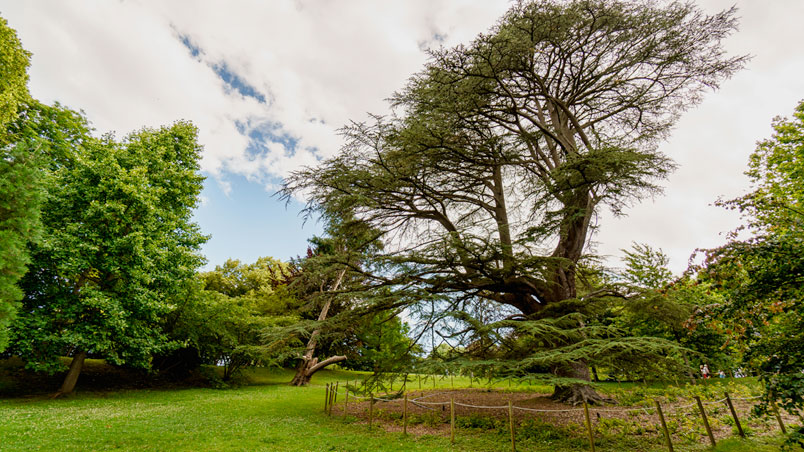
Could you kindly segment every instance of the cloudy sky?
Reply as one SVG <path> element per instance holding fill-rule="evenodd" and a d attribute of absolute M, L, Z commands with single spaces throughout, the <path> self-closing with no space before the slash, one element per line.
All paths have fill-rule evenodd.
<path fill-rule="evenodd" d="M 156 127 L 184 118 L 197 124 L 205 150 L 201 166 L 208 177 L 196 219 L 212 238 L 204 249 L 212 267 L 230 257 L 250 262 L 264 254 L 284 259 L 304 253 L 306 238 L 320 231 L 320 225 L 301 223 L 298 204 L 285 205 L 271 195 L 288 172 L 337 153 L 341 142 L 335 131 L 350 120 L 365 120 L 367 112 L 386 113 L 386 98 L 426 61 L 426 48 L 469 42 L 477 33 L 486 31 L 508 7 L 508 0 L 395 0 L 145 1 L 74 0 L 70 1 L 0 0 L 0 14 L 17 30 L 25 48 L 33 53 L 29 87 L 35 98 L 84 110 L 99 132 L 116 131 L 120 136 L 144 126 Z M 670 257 L 673 270 L 682 270 L 694 248 L 714 246 L 724 241 L 722 234 L 738 225 L 738 217 L 711 204 L 719 197 L 731 198 L 749 189 L 743 172 L 756 141 L 769 136 L 772 117 L 789 114 L 804 95 L 804 29 L 800 25 L 804 7 L 802 0 L 697 0 L 702 9 L 713 14 L 736 3 L 741 19 L 740 31 L 724 43 L 731 53 L 754 55 L 747 68 L 706 97 L 703 103 L 684 115 L 662 150 L 680 165 L 665 184 L 665 194 L 632 207 L 624 219 L 601 215 L 596 248 L 614 265 L 631 242 L 645 242 L 662 248 Z"/>

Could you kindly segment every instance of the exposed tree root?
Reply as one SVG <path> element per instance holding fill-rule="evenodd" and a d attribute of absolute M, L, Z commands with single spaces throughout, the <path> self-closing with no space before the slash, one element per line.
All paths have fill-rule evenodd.
<path fill-rule="evenodd" d="M 554 392 L 551 396 L 551 399 L 560 402 L 573 405 L 579 405 L 585 402 L 591 405 L 615 404 L 616 400 L 604 397 L 597 393 L 591 386 L 582 384 L 574 384 L 567 386 L 556 386 Z"/>

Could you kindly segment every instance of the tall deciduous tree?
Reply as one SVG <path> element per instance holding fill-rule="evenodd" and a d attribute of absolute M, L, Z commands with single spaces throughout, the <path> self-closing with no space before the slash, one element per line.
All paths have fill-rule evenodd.
<path fill-rule="evenodd" d="M 49 137 L 51 145 L 42 218 L 44 228 L 43 240 L 32 247 L 32 265 L 20 284 L 25 294 L 19 314 L 12 331 L 12 351 L 25 359 L 30 368 L 53 371 L 61 368 L 59 357 L 73 355 L 73 360 L 60 392 L 72 392 L 87 355 L 102 357 L 113 363 L 147 367 L 152 353 L 166 346 L 166 340 L 160 329 L 160 317 L 171 310 L 171 298 L 203 262 L 197 251 L 206 239 L 190 219 L 204 179 L 198 174 L 200 150 L 195 127 L 185 121 L 155 130 L 146 128 L 118 141 L 109 135 L 97 140 L 89 135 L 86 119 L 64 108 L 40 106 L 30 111 L 29 127 L 34 130 L 31 136 Z"/>
<path fill-rule="evenodd" d="M 16 284 L 25 272 L 29 257 L 26 244 L 37 236 L 39 229 L 39 214 L 41 195 L 36 143 L 18 143 L 17 131 L 15 125 L 19 120 L 19 108 L 31 102 L 27 88 L 29 59 L 30 55 L 23 49 L 17 36 L 4 19 L 0 17 L 0 351 L 4 350 L 8 341 L 8 326 L 16 310 L 16 305 L 23 294 Z"/>
<path fill-rule="evenodd" d="M 309 194 L 311 211 L 323 206 L 333 211 L 355 210 L 357 216 L 386 232 L 390 257 L 407 265 L 406 279 L 452 298 L 473 297 L 513 308 L 528 318 L 556 318 L 581 311 L 588 299 L 578 299 L 575 268 L 585 252 L 596 214 L 605 206 L 618 214 L 631 202 L 659 190 L 655 184 L 673 168 L 672 161 L 657 149 L 682 111 L 696 104 L 706 89 L 714 88 L 742 66 L 746 57 L 728 57 L 720 44 L 736 27 L 733 8 L 708 17 L 690 3 L 672 3 L 664 7 L 649 1 L 587 0 L 516 2 L 491 31 L 467 45 L 433 51 L 424 70 L 411 78 L 407 86 L 392 97 L 395 115 L 366 124 L 354 124 L 343 129 L 347 142 L 339 155 L 317 167 L 295 173 L 284 186 L 287 197 L 299 191 Z M 566 359 L 553 352 L 555 374 L 589 380 L 588 363 L 597 351 L 581 353 L 576 345 Z M 584 385 L 558 386 L 555 397 L 576 402 L 595 397 Z M 553 346 L 573 346 L 556 337 Z"/>
<path fill-rule="evenodd" d="M 298 321 L 298 302 L 286 286 L 293 272 L 290 265 L 269 257 L 262 257 L 252 264 L 242 264 L 236 260 L 228 260 L 221 266 L 200 275 L 204 289 L 195 305 L 189 306 L 179 319 L 186 336 L 190 338 L 189 345 L 197 348 L 205 362 L 212 364 L 222 363 L 224 367 L 223 379 L 227 380 L 245 366 L 267 362 L 268 356 L 262 340 L 262 332 L 267 327 L 288 325 Z"/>
<path fill-rule="evenodd" d="M 778 118 L 773 122 L 774 136 L 760 143 L 752 155 L 747 175 L 751 178 L 754 190 L 744 197 L 721 203 L 744 213 L 747 224 L 743 227 L 754 234 L 750 239 L 742 240 L 735 239 L 721 247 L 707 251 L 703 265 L 698 268 L 700 278 L 724 294 L 724 301 L 705 314 L 714 314 L 744 351 L 745 363 L 767 385 L 766 401 L 776 399 L 793 414 L 804 407 L 804 317 L 804 102 L 800 102 L 791 119 Z M 804 429 L 799 429 L 797 441 L 804 445 Z M 703 318 L 702 323 L 709 323 L 711 318 Z"/>

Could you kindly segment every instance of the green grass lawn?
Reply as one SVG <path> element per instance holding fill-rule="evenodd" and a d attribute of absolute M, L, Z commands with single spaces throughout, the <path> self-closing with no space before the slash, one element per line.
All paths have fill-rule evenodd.
<path fill-rule="evenodd" d="M 52 400 L 46 397 L 0 399 L 0 451 L 34 450 L 73 451 L 102 450 L 195 451 L 447 451 L 498 451 L 511 450 L 506 431 L 465 429 L 459 431 L 455 445 L 449 444 L 449 438 L 431 435 L 403 437 L 400 433 L 385 433 L 376 428 L 369 432 L 366 425 L 336 416 L 329 418 L 323 411 L 324 385 L 328 382 L 360 379 L 362 374 L 339 371 L 322 371 L 317 374 L 308 388 L 286 386 L 292 375 L 289 371 L 267 371 L 260 369 L 246 374 L 252 384 L 232 389 L 123 390 L 112 392 L 81 391 L 70 397 Z M 564 438 L 547 435 L 520 438 L 518 451 L 588 451 L 588 445 L 582 436 Z M 779 450 L 780 438 L 755 438 L 747 442 L 735 440 L 724 441 L 717 450 L 762 452 Z M 645 441 L 608 439 L 600 442 L 597 450 L 659 451 L 665 450 L 660 439 Z M 448 378 L 436 382 L 436 387 L 449 388 L 454 383 Z M 469 380 L 455 378 L 455 387 L 468 387 Z M 707 450 L 703 444 L 675 450 Z M 415 380 L 407 385 L 415 389 L 419 383 Z"/>

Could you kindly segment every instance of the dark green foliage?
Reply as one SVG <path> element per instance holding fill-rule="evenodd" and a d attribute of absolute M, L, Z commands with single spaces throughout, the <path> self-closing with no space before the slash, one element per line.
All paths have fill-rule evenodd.
<path fill-rule="evenodd" d="M 682 367 L 679 362 L 671 370 L 676 373 L 686 367 L 686 376 L 698 374 L 698 364 L 707 363 L 713 370 L 734 368 L 734 363 L 729 354 L 732 350 L 725 348 L 729 341 L 726 335 L 708 325 L 699 325 L 691 320 L 695 313 L 704 307 L 722 301 L 722 297 L 708 286 L 686 276 L 675 279 L 667 268 L 668 259 L 662 252 L 644 244 L 635 244 L 631 251 L 626 251 L 626 267 L 620 277 L 621 282 L 627 287 L 631 295 L 613 308 L 614 323 L 635 336 L 649 336 L 666 339 L 682 346 L 686 349 L 677 351 L 682 355 L 676 357 L 676 361 L 685 361 Z M 627 373 L 640 374 L 637 364 L 621 369 Z"/>
<path fill-rule="evenodd" d="M 405 373 L 409 372 L 414 362 L 412 352 L 418 351 L 419 348 L 414 346 L 408 334 L 410 330 L 407 324 L 403 323 L 395 312 L 380 312 L 365 315 L 353 329 L 353 337 L 347 340 L 352 346 L 349 352 L 350 357 L 343 366 L 350 369 L 378 372 L 384 372 Z"/>
<path fill-rule="evenodd" d="M 224 367 L 223 380 L 228 381 L 246 366 L 273 362 L 266 353 L 261 336 L 263 328 L 279 325 L 286 326 L 298 321 L 298 304 L 289 292 L 285 284 L 291 272 L 290 266 L 272 258 L 262 257 L 252 264 L 243 264 L 236 260 L 230 260 L 210 271 L 201 273 L 197 278 L 187 283 L 184 292 L 177 299 L 175 309 L 165 316 L 163 323 L 165 332 L 171 340 L 181 345 L 181 354 L 171 353 L 158 357 L 159 367 L 166 370 L 178 369 L 199 364 L 220 365 Z"/>
<path fill-rule="evenodd" d="M 389 251 L 378 257 L 395 267 L 382 267 L 371 282 L 407 290 L 420 289 L 428 295 L 412 310 L 428 329 L 438 324 L 442 337 L 483 355 L 511 354 L 512 343 L 529 336 L 555 350 L 568 346 L 567 353 L 546 352 L 532 358 L 533 365 L 548 366 L 559 375 L 586 378 L 586 367 L 608 350 L 625 357 L 631 351 L 642 358 L 649 347 L 662 356 L 672 344 L 659 345 L 660 339 L 626 338 L 610 329 L 586 330 L 612 290 L 585 292 L 576 284 L 596 214 L 606 207 L 618 214 L 629 204 L 659 190 L 657 183 L 675 166 L 657 147 L 681 113 L 699 101 L 702 91 L 716 86 L 742 66 L 746 58 L 726 56 L 720 41 L 735 29 L 734 9 L 708 17 L 691 4 L 606 0 L 516 2 L 489 33 L 479 35 L 471 44 L 432 51 L 428 63 L 392 99 L 395 114 L 366 124 L 352 124 L 343 130 L 347 142 L 338 156 L 292 175 L 284 189 L 286 197 L 302 191 L 309 196 L 308 212 L 349 212 L 380 231 Z M 617 347 L 609 350 L 599 342 L 617 338 Z"/>

